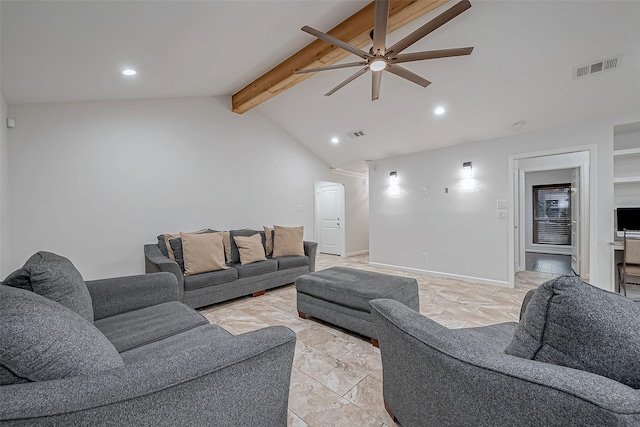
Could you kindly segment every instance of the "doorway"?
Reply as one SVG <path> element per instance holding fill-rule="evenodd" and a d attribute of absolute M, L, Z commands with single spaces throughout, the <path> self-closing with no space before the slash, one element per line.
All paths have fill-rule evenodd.
<path fill-rule="evenodd" d="M 509 264 L 511 284 L 515 284 L 515 274 L 530 267 L 542 253 L 549 253 L 549 264 L 557 264 L 554 255 L 562 256 L 562 265 L 568 266 L 587 282 L 590 275 L 590 204 L 593 199 L 591 195 L 592 190 L 590 185 L 592 148 L 588 147 L 569 152 L 532 153 L 510 158 L 510 168 L 513 172 L 513 179 L 510 183 L 510 192 L 514 208 L 509 218 L 513 232 L 509 235 L 510 251 L 510 259 Z M 532 215 L 527 215 L 528 201 L 533 204 L 532 185 L 528 185 L 527 180 L 532 184 L 535 173 L 539 173 L 537 177 L 543 176 L 564 175 L 557 183 L 569 184 L 570 197 L 563 198 L 570 203 L 571 220 L 565 226 L 563 233 L 568 233 L 571 237 L 571 244 L 550 249 L 548 245 L 533 244 L 533 226 Z M 555 274 L 560 274 L 556 265 L 556 271 L 549 271 Z M 554 203 L 550 201 L 549 205 L 552 209 Z M 546 261 L 538 259 L 540 265 Z M 531 187 L 530 193 L 527 188 Z"/>
<path fill-rule="evenodd" d="M 316 181 L 316 234 L 318 241 L 318 251 L 321 253 L 345 256 L 345 194 L 344 185 L 340 183 L 321 181 Z"/>

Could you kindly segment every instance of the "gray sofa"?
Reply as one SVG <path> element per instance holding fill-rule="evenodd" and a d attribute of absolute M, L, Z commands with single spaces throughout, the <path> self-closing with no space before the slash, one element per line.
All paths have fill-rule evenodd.
<path fill-rule="evenodd" d="M 386 409 L 404 426 L 640 426 L 640 305 L 613 294 L 583 283 L 577 278 L 563 277 L 543 284 L 537 291 L 530 291 L 523 305 L 520 323 L 505 323 L 479 328 L 449 329 L 395 301 L 379 299 L 371 302 L 373 317 L 378 330 L 383 369 L 383 390 Z"/>
<path fill-rule="evenodd" d="M 161 273 L 84 282 L 67 258 L 41 251 L 28 260 L 23 268 L 9 276 L 0 287 L 0 403 L 0 425 L 15 426 L 29 425 L 118 426 L 134 425 L 285 426 L 287 422 L 288 391 L 296 337 L 289 328 L 272 327 L 236 336 L 208 322 L 202 315 L 178 301 L 179 289 L 174 274 Z"/>
<path fill-rule="evenodd" d="M 190 275 L 186 275 L 178 262 L 171 260 L 163 249 L 159 238 L 159 244 L 144 244 L 145 266 L 145 273 L 171 272 L 177 279 L 180 290 L 180 297 L 183 302 L 193 308 L 197 308 L 252 294 L 256 295 L 273 288 L 293 283 L 298 276 L 315 271 L 315 261 L 317 249 L 317 242 L 303 241 L 305 256 L 289 256 L 274 258 L 269 256 L 267 260 L 244 265 L 234 262 L 228 264 L 230 268 L 223 270 Z M 238 235 L 250 235 L 258 233 L 264 237 L 264 231 L 238 230 Z"/>

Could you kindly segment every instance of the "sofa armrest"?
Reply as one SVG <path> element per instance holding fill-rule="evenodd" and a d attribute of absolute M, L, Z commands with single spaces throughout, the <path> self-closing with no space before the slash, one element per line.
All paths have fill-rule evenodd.
<path fill-rule="evenodd" d="M 92 299 L 95 320 L 159 304 L 170 301 L 180 301 L 179 287 L 174 275 L 166 272 L 104 279 L 89 281 L 85 281 Z"/>
<path fill-rule="evenodd" d="M 218 342 L 199 343 L 175 353 L 171 358 L 156 358 L 87 376 L 72 377 L 60 380 L 26 383 L 0 387 L 0 424 L 7 422 L 13 425 L 35 425 L 43 422 L 49 425 L 151 425 L 166 426 L 185 425 L 230 426 L 286 426 L 290 378 L 296 338 L 294 332 L 285 327 L 275 326 L 244 334 Z"/>
<path fill-rule="evenodd" d="M 495 350 L 463 334 L 457 334 L 398 302 L 389 300 L 373 300 L 370 304 L 378 333 L 383 365 L 383 391 L 385 400 L 402 425 L 455 425 L 459 426 L 500 425 L 538 426 L 543 425 L 601 425 L 614 426 L 640 424 L 640 392 L 610 379 L 583 371 L 511 356 Z"/>
<path fill-rule="evenodd" d="M 145 273 L 165 272 L 169 272 L 175 275 L 179 285 L 183 288 L 184 280 L 183 273 L 178 263 L 170 259 L 162 254 L 157 244 L 144 244 L 145 266 Z"/>
<path fill-rule="evenodd" d="M 318 242 L 305 241 L 303 242 L 305 255 L 309 257 L 309 271 L 314 273 L 315 269 L 315 265 Z"/>

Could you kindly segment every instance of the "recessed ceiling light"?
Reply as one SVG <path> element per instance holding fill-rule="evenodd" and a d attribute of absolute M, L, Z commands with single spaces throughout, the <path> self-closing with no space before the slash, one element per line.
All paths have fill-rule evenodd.
<path fill-rule="evenodd" d="M 437 107 L 434 111 L 435 114 L 438 115 L 442 115 L 445 111 L 446 110 L 442 107 Z"/>
<path fill-rule="evenodd" d="M 132 76 L 137 74 L 136 70 L 132 69 L 126 69 L 122 71 L 122 74 L 126 76 Z"/>
<path fill-rule="evenodd" d="M 331 140 L 332 143 L 337 144 L 339 141 L 340 140 L 336 137 L 333 137 Z"/>

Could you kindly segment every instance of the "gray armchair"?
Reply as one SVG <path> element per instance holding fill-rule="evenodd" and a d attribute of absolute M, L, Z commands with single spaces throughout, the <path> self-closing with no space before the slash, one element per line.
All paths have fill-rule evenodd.
<path fill-rule="evenodd" d="M 504 350 L 513 338 L 518 323 L 505 323 L 485 327 L 461 329 L 449 329 L 398 302 L 390 300 L 375 300 L 370 303 L 378 334 L 383 366 L 383 381 L 385 406 L 391 415 L 403 426 L 640 426 L 640 391 L 617 381 L 585 371 L 504 354 Z M 531 300 L 531 293 L 525 302 Z"/>
<path fill-rule="evenodd" d="M 78 307 L 67 300 L 54 301 L 55 294 L 43 295 L 43 288 L 25 289 L 23 278 L 45 271 L 56 277 L 63 270 L 75 270 L 69 261 L 54 254 L 38 253 L 22 269 L 13 274 L 0 285 L 0 315 L 3 326 L 0 332 L 0 425 L 15 426 L 29 425 L 118 426 L 135 425 L 286 426 L 289 382 L 296 338 L 290 328 L 272 327 L 236 336 L 209 322 L 200 314 L 180 302 L 176 277 L 168 272 L 85 282 L 93 312 L 84 318 L 67 307 Z M 51 363 L 35 366 L 30 348 L 50 338 L 50 342 L 39 350 Z M 85 285 L 78 273 L 73 288 L 78 289 Z M 100 352 L 91 351 L 93 345 L 102 345 Z M 96 361 L 86 358 L 88 353 L 96 354 Z M 51 267 L 41 267 L 48 262 Z"/>

